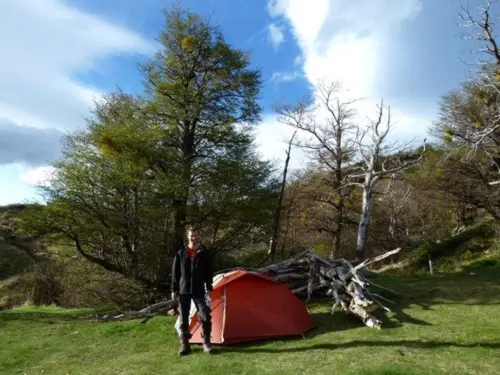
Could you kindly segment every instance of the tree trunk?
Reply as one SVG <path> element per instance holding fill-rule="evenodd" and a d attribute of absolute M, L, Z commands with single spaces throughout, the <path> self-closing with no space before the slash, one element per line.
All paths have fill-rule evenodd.
<path fill-rule="evenodd" d="M 168 296 L 169 288 L 168 289 L 169 283 L 169 279 L 168 275 L 170 274 L 170 270 L 169 270 L 166 262 L 165 259 L 161 259 L 157 277 L 155 282 L 155 286 L 158 292 L 165 297 Z"/>
<path fill-rule="evenodd" d="M 330 256 L 331 259 L 333 259 L 339 256 L 340 256 L 341 239 L 343 216 L 343 198 L 341 198 L 340 207 L 337 211 L 336 222 L 335 224 L 336 226 L 332 250 Z"/>
<path fill-rule="evenodd" d="M 194 133 L 196 124 L 187 122 L 184 129 L 182 152 L 182 180 L 184 191 L 180 198 L 174 202 L 175 215 L 174 220 L 174 234 L 172 251 L 171 256 L 174 256 L 176 252 L 184 246 L 185 231 L 186 223 L 186 207 L 188 203 L 189 196 L 191 185 L 192 170 L 194 154 Z"/>
<path fill-rule="evenodd" d="M 340 256 L 340 240 L 342 236 L 342 223 L 344 220 L 344 197 L 340 198 L 340 206 L 338 210 L 337 211 L 337 215 L 335 237 L 335 254 L 332 254 L 332 258 L 334 258 Z"/>
<path fill-rule="evenodd" d="M 170 251 L 161 251 L 158 255 L 158 272 L 156 278 L 156 287 L 159 292 L 164 295 L 167 295 L 169 282 L 169 278 L 170 272 L 169 267 Z M 163 221 L 163 248 L 168 248 L 170 241 L 170 237 L 171 233 L 170 226 L 171 224 L 167 217 Z"/>
<path fill-rule="evenodd" d="M 368 236 L 368 230 L 371 217 L 373 204 L 372 193 L 372 186 L 369 184 L 364 187 L 363 193 L 362 212 L 359 224 L 357 237 L 356 256 L 356 260 L 359 262 L 364 260 L 365 254 L 365 250 L 367 242 Z"/>
<path fill-rule="evenodd" d="M 283 174 L 282 181 L 279 194 L 274 218 L 273 233 L 271 241 L 270 252 L 272 262 L 274 263 L 276 258 L 276 252 L 278 237 L 280 226 L 281 212 L 282 208 L 282 204 L 286 183 L 288 168 L 293 140 L 297 132 L 295 131 L 289 142 L 284 168 Z"/>
<path fill-rule="evenodd" d="M 395 240 L 397 239 L 396 236 L 396 224 L 397 226 L 396 217 L 396 213 L 394 212 L 392 212 L 390 217 L 389 222 L 388 232 L 391 238 Z"/>
<path fill-rule="evenodd" d="M 186 209 L 187 199 L 185 200 L 177 200 L 174 204 L 175 209 L 174 226 L 174 235 L 170 251 L 170 256 L 174 257 L 176 252 L 181 249 L 184 245 L 185 224 L 186 218 Z"/>

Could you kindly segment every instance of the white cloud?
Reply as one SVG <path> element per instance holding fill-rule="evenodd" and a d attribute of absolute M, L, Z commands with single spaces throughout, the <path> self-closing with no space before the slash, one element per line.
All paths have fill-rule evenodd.
<path fill-rule="evenodd" d="M 262 123 L 257 127 L 256 136 L 256 140 L 259 150 L 266 159 L 272 160 L 277 163 L 280 167 L 284 167 L 284 161 L 286 157 L 286 151 L 288 147 L 288 144 L 295 130 L 291 127 L 283 124 L 277 120 L 276 116 L 269 115 L 264 117 Z M 291 154 L 289 166 L 290 169 L 296 169 L 300 167 L 301 161 L 305 159 L 306 155 L 301 149 L 293 148 Z M 297 136 L 294 140 L 298 140 Z"/>
<path fill-rule="evenodd" d="M 272 81 L 283 82 L 287 82 L 292 81 L 296 79 L 302 75 L 299 71 L 294 71 L 292 72 L 274 72 L 271 78 Z"/>
<path fill-rule="evenodd" d="M 354 2 L 347 0 L 318 0 L 313 8 L 306 2 L 299 0 L 273 0 L 271 4 L 272 14 L 283 16 L 288 21 L 304 55 L 304 71 L 310 82 L 315 82 L 319 79 L 342 80 L 355 96 L 380 95 L 376 88 L 382 78 L 379 73 L 384 66 L 391 63 L 395 56 L 387 56 L 384 51 L 403 22 L 412 18 L 419 12 L 421 4 L 419 0 L 401 0 L 397 2 L 389 0 L 361 0 Z"/>
<path fill-rule="evenodd" d="M 20 176 L 20 180 L 30 185 L 37 186 L 49 186 L 49 181 L 53 174 L 56 170 L 53 167 L 47 166 L 37 168 L 26 168 L 24 167 L 22 172 Z"/>
<path fill-rule="evenodd" d="M 109 23 L 99 17 L 82 12 L 70 7 L 60 0 L 33 1 L 29 0 L 17 0 L 15 1 L 0 1 L 0 44 L 2 51 L 0 62 L 0 109 L 3 117 L 17 124 L 41 128 L 74 129 L 82 124 L 94 97 L 99 97 L 101 93 L 97 88 L 89 87 L 73 79 L 74 74 L 96 68 L 101 61 L 109 56 L 130 53 L 153 53 L 153 45 L 127 29 Z"/>
<path fill-rule="evenodd" d="M 283 28 L 275 24 L 270 24 L 268 27 L 268 37 L 270 41 L 274 47 L 277 47 L 284 42 L 284 35 Z"/>
<path fill-rule="evenodd" d="M 152 54 L 156 48 L 154 43 L 123 27 L 111 23 L 95 15 L 86 13 L 69 6 L 65 0 L 0 0 L 0 120 L 5 124 L 9 124 L 13 129 L 1 128 L 2 135 L 9 135 L 24 144 L 20 149 L 4 148 L 0 162 L 26 167 L 26 162 L 32 166 L 43 164 L 42 160 L 37 164 L 36 155 L 53 157 L 57 143 L 55 137 L 59 131 L 64 132 L 82 127 L 95 99 L 99 99 L 102 94 L 98 87 L 92 87 L 75 80 L 75 75 L 97 69 L 106 58 L 139 54 Z M 20 172 L 16 177 L 10 173 L 11 191 L 17 186 L 22 189 L 22 182 L 32 183 L 45 175 L 48 167 L 41 167 L 32 169 L 16 169 Z M 44 142 L 32 147 L 27 146 L 28 139 L 35 140 L 37 136 L 44 134 Z M 24 143 L 19 138 L 23 133 L 26 137 Z M 45 151 L 43 147 L 53 147 Z M 7 156 L 8 149 L 13 152 Z"/>
<path fill-rule="evenodd" d="M 386 52 L 398 36 L 398 31 L 410 20 L 419 14 L 422 6 L 421 0 L 360 0 L 356 1 L 346 0 L 315 0 L 313 8 L 308 1 L 298 0 L 269 0 L 268 11 L 274 19 L 284 19 L 288 24 L 302 52 L 295 63 L 300 65 L 307 80 L 314 85 L 320 80 L 341 81 L 343 85 L 342 95 L 346 98 L 365 98 L 356 105 L 360 119 L 365 119 L 368 115 L 373 117 L 376 109 L 375 105 L 385 96 L 381 89 L 384 82 L 392 78 L 389 73 L 398 57 Z M 422 136 L 426 132 L 428 121 L 417 112 L 410 112 L 395 108 L 391 108 L 396 122 L 392 135 L 406 138 L 411 135 Z M 385 99 L 385 104 L 392 104 Z M 267 124 L 261 128 L 267 129 Z"/>

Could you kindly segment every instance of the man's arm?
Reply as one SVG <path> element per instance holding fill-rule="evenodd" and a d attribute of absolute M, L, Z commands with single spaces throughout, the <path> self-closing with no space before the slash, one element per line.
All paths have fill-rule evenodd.
<path fill-rule="evenodd" d="M 173 263 L 172 268 L 172 273 L 171 290 L 172 294 L 174 294 L 178 295 L 179 293 L 179 286 L 181 274 L 180 265 L 180 261 L 178 253 L 176 253 Z"/>
<path fill-rule="evenodd" d="M 213 269 L 212 258 L 211 254 L 207 251 L 206 258 L 205 276 L 205 280 L 206 290 L 210 292 L 213 290 L 213 285 L 212 287 L 213 281 Z"/>

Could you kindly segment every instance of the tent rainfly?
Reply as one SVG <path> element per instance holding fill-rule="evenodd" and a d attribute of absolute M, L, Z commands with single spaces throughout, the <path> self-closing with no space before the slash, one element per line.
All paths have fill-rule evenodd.
<path fill-rule="evenodd" d="M 212 335 L 211 339 L 213 344 L 230 344 L 254 340 L 300 335 L 306 332 L 314 327 L 312 316 L 300 299 L 293 294 L 287 286 L 261 274 L 240 270 L 214 276 L 214 288 L 210 302 L 212 313 Z M 190 315 L 190 331 L 192 335 L 191 343 L 203 343 L 201 324 L 192 303 Z M 175 326 L 179 333 L 179 317 Z"/>

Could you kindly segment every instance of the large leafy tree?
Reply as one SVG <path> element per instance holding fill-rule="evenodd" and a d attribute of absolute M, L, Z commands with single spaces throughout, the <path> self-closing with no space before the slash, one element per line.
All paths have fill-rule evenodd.
<path fill-rule="evenodd" d="M 36 206 L 26 217 L 27 226 L 57 241 L 68 241 L 73 243 L 80 255 L 112 272 L 117 272 L 152 287 L 156 278 L 153 265 L 165 238 L 158 235 L 163 232 L 163 226 L 169 219 L 168 209 L 157 209 L 169 207 L 167 196 L 158 193 L 167 177 L 156 175 L 148 165 L 147 159 L 136 153 L 135 149 L 147 149 L 148 145 L 153 144 L 157 136 L 154 130 L 147 125 L 140 111 L 144 104 L 129 96 L 120 93 L 107 96 L 103 103 L 98 105 L 87 130 L 67 136 L 63 157 L 53 165 L 56 170 L 50 181 L 50 186 L 44 188 L 48 206 Z"/>
<path fill-rule="evenodd" d="M 277 187 L 269 162 L 260 160 L 255 151 L 252 127 L 259 119 L 258 95 L 261 82 L 259 71 L 251 69 L 248 57 L 227 44 L 220 33 L 196 15 L 175 8 L 166 14 L 166 27 L 159 39 L 161 47 L 154 59 L 144 65 L 145 96 L 136 97 L 119 92 L 108 95 L 97 105 L 86 130 L 67 136 L 64 155 L 55 165 L 56 171 L 49 187 L 44 189 L 50 203 L 29 214 L 26 222 L 29 227 L 56 240 L 70 241 L 84 258 L 163 292 L 167 286 L 169 263 L 176 250 L 184 244 L 185 224 L 196 223 L 205 228 L 207 243 L 215 253 L 242 250 L 249 243 L 256 243 L 269 236 L 273 205 L 276 198 Z"/>
<path fill-rule="evenodd" d="M 254 124 L 259 120 L 260 108 L 257 101 L 261 82 L 259 71 L 250 68 L 249 58 L 242 52 L 233 48 L 226 43 L 221 33 L 205 22 L 197 15 L 176 8 L 171 12 L 166 14 L 166 29 L 159 37 L 162 47 L 153 60 L 144 65 L 147 91 L 151 102 L 151 108 L 165 136 L 160 146 L 161 150 L 168 153 L 168 158 L 159 157 L 151 163 L 157 170 L 169 175 L 175 175 L 176 193 L 173 197 L 173 209 L 175 232 L 175 240 L 169 250 L 173 252 L 182 245 L 187 215 L 186 208 L 189 201 L 193 199 L 193 187 L 199 184 L 208 171 L 226 166 L 219 161 L 224 158 L 230 159 L 239 153 L 246 152 L 249 156 L 252 139 L 251 135 L 244 131 L 246 125 Z"/>

